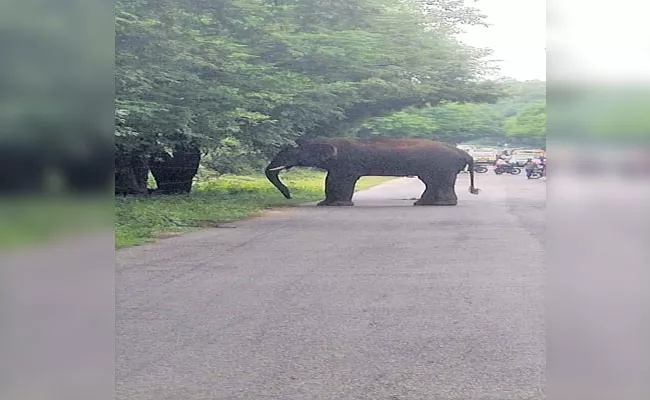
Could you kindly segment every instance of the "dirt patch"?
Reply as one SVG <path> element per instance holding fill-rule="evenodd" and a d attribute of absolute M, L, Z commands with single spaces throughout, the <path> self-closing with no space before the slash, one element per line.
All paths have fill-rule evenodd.
<path fill-rule="evenodd" d="M 264 215 L 276 215 L 289 213 L 291 210 L 291 208 L 282 208 L 274 209 L 276 208 L 273 209 L 265 210 Z"/>
<path fill-rule="evenodd" d="M 163 233 L 159 233 L 155 234 L 155 239 L 165 239 L 179 236 L 183 234 L 185 232 L 161 232 Z"/>
<path fill-rule="evenodd" d="M 200 220 L 202 221 L 197 221 L 196 226 L 196 227 L 201 228 L 235 228 L 235 226 L 231 225 L 229 225 L 226 223 L 208 220 Z"/>

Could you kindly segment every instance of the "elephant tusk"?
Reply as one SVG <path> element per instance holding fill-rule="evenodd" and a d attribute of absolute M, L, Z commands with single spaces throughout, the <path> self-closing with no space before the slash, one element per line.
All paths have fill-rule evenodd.
<path fill-rule="evenodd" d="M 284 169 L 287 167 L 285 166 L 281 166 L 277 167 L 268 169 L 270 171 L 272 171 Z"/>

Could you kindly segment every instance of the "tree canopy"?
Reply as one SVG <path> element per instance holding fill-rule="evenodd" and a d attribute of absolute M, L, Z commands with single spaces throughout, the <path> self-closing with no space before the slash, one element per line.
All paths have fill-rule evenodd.
<path fill-rule="evenodd" d="M 369 134 L 398 137 L 411 137 L 428 138 L 453 143 L 457 143 L 476 138 L 503 135 L 503 117 L 493 108 L 486 104 L 464 103 L 446 103 L 436 107 L 413 108 L 369 120 L 362 127 Z"/>
<path fill-rule="evenodd" d="M 454 144 L 479 140 L 486 140 L 490 142 L 511 142 L 539 146 L 546 138 L 546 114 L 545 83 L 538 81 L 519 82 L 508 80 L 500 83 L 504 93 L 502 99 L 493 104 L 475 103 L 445 102 L 438 105 L 428 105 L 424 107 L 414 107 L 367 120 L 355 133 L 360 136 L 376 135 L 398 137 L 423 137 L 448 142 Z"/>
<path fill-rule="evenodd" d="M 537 101 L 528 104 L 511 117 L 506 120 L 506 134 L 510 136 L 522 136 L 533 139 L 539 139 L 541 140 L 546 138 L 546 103 L 541 101 Z"/>

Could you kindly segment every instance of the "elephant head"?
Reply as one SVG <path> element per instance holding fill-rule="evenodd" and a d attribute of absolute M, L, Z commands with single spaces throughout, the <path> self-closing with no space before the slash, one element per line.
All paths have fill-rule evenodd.
<path fill-rule="evenodd" d="M 291 197 L 289 190 L 279 179 L 279 172 L 286 169 L 296 166 L 324 168 L 331 159 L 336 158 L 338 151 L 336 147 L 332 145 L 324 143 L 320 143 L 297 140 L 298 147 L 289 146 L 282 149 L 270 162 L 265 170 L 265 174 L 269 181 L 283 194 L 285 198 L 290 199 Z"/>

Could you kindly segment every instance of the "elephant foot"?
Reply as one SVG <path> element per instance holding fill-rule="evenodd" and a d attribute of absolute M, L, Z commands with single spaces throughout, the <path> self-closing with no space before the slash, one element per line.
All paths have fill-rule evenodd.
<path fill-rule="evenodd" d="M 449 200 L 444 201 L 438 200 L 424 200 L 420 199 L 413 203 L 414 206 L 455 206 L 457 205 L 457 201 Z"/>
<path fill-rule="evenodd" d="M 439 206 L 457 206 L 457 201 L 439 201 L 432 205 Z"/>
<path fill-rule="evenodd" d="M 317 206 L 354 206 L 354 203 L 350 201 L 338 201 L 340 200 L 330 201 L 324 200 L 318 203 L 317 202 Z"/>
<path fill-rule="evenodd" d="M 419 199 L 413 203 L 414 206 L 418 206 L 433 205 L 434 201 L 435 200 L 429 200 Z"/>

